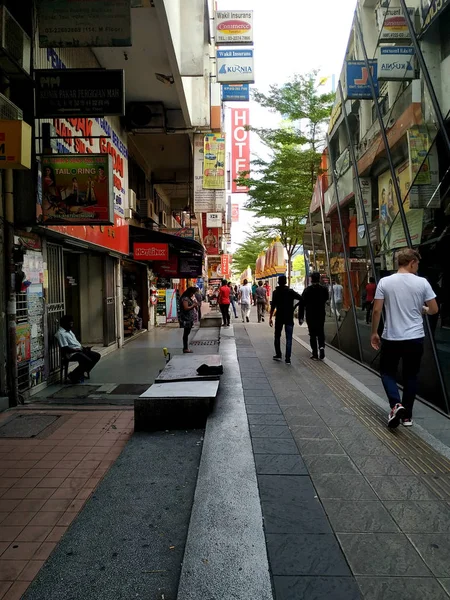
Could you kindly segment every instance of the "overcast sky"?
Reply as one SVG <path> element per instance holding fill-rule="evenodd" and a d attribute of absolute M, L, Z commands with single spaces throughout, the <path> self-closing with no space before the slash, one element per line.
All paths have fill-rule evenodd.
<path fill-rule="evenodd" d="M 350 31 L 356 0 L 324 0 L 318 1 L 292 0 L 218 0 L 218 10 L 246 9 L 254 12 L 255 87 L 262 91 L 267 91 L 270 84 L 286 82 L 294 73 L 306 73 L 317 68 L 322 76 L 339 76 Z M 251 216 L 241 209 L 246 200 L 244 194 L 235 194 L 232 199 L 233 203 L 239 202 L 241 210 L 239 223 L 232 226 L 232 250 L 245 239 Z M 251 124 L 257 127 L 270 125 L 277 126 L 279 119 L 262 109 L 254 101 L 249 103 Z M 258 142 L 252 138 L 252 151 L 258 150 Z M 228 106 L 240 106 L 236 103 L 228 103 Z"/>

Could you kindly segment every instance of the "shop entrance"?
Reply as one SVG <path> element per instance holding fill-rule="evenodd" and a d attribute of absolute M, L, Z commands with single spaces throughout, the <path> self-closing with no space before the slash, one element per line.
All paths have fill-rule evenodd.
<path fill-rule="evenodd" d="M 148 285 L 147 268 L 131 261 L 122 261 L 123 292 L 124 337 L 129 338 L 148 326 Z"/>

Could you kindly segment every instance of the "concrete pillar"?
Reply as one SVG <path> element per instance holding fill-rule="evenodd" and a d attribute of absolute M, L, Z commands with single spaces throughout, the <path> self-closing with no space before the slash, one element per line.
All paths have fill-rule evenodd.
<path fill-rule="evenodd" d="M 89 343 L 103 346 L 103 270 L 102 257 L 84 254 L 80 256 L 80 322 L 81 338 L 82 343 Z"/>

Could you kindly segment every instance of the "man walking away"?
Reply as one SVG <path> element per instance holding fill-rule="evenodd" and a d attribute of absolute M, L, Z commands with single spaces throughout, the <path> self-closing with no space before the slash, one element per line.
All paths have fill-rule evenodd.
<path fill-rule="evenodd" d="M 244 322 L 244 318 L 249 323 L 249 318 L 250 308 L 252 297 L 252 288 L 251 284 L 249 284 L 247 279 L 244 279 L 243 285 L 241 287 L 240 292 L 241 306 L 242 322 Z"/>
<path fill-rule="evenodd" d="M 325 357 L 325 336 L 324 329 L 326 305 L 329 298 L 329 294 L 327 288 L 320 284 L 320 272 L 313 272 L 311 275 L 311 285 L 306 288 L 303 293 L 299 309 L 299 323 L 302 324 L 306 312 L 306 321 L 308 326 L 312 353 L 311 359 L 317 360 L 319 356 L 322 361 Z"/>
<path fill-rule="evenodd" d="M 421 255 L 413 249 L 406 248 L 398 251 L 398 273 L 381 279 L 376 290 L 373 311 L 371 345 L 375 350 L 379 350 L 381 345 L 380 367 L 382 382 L 390 404 L 391 410 L 388 417 L 388 427 L 396 428 L 402 420 L 404 426 L 412 426 L 412 411 L 417 388 L 417 377 L 423 352 L 424 335 L 423 314 L 435 315 L 439 311 L 433 290 L 427 280 L 417 276 Z M 396 381 L 396 375 L 400 359 L 402 363 L 403 399 L 401 403 L 399 391 Z M 381 342 L 377 331 L 384 305 L 385 309 L 385 323 Z"/>
<path fill-rule="evenodd" d="M 227 280 L 223 279 L 222 281 L 222 285 L 219 290 L 218 302 L 222 314 L 223 322 L 223 326 L 226 327 L 230 326 L 230 293 L 231 291 L 229 286 Z"/>
<path fill-rule="evenodd" d="M 232 310 L 233 308 L 234 317 L 237 318 L 237 311 L 236 307 L 237 297 L 236 293 L 235 288 L 234 289 L 231 282 L 232 281 L 228 282 L 228 286 L 230 289 L 230 299 Z"/>
<path fill-rule="evenodd" d="M 333 307 L 335 314 L 339 321 L 341 320 L 341 313 L 343 302 L 343 287 L 337 279 L 333 284 L 332 289 L 333 298 L 332 299 L 333 303 Z"/>
<path fill-rule="evenodd" d="M 278 285 L 273 294 L 269 321 L 270 327 L 273 327 L 273 315 L 276 310 L 275 321 L 275 329 L 274 336 L 275 354 L 273 359 L 278 361 L 282 359 L 281 348 L 281 334 L 284 326 L 286 338 L 286 349 L 285 360 L 286 364 L 291 364 L 292 338 L 293 337 L 295 300 L 301 301 L 301 296 L 296 292 L 287 286 L 287 280 L 286 276 L 282 275 L 278 278 Z"/>
<path fill-rule="evenodd" d="M 264 317 L 266 308 L 267 300 L 267 294 L 266 290 L 263 286 L 262 281 L 260 281 L 257 289 L 255 293 L 256 300 L 257 306 L 257 310 L 258 324 L 262 321 L 264 322 Z"/>
<path fill-rule="evenodd" d="M 372 315 L 374 298 L 375 298 L 376 285 L 374 277 L 370 277 L 369 282 L 366 287 L 365 292 L 366 290 L 366 324 L 370 324 L 370 322 Z"/>

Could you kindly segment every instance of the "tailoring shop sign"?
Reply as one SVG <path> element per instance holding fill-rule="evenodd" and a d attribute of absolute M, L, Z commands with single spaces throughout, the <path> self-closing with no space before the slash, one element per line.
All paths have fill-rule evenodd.
<path fill-rule="evenodd" d="M 133 243 L 133 257 L 135 260 L 156 261 L 167 261 L 169 258 L 169 248 L 168 244 L 164 243 Z"/>
<path fill-rule="evenodd" d="M 87 154 L 83 155 L 56 154 L 41 156 L 42 174 L 42 225 L 62 225 L 66 224 L 75 225 L 107 225 L 114 224 L 113 198 L 112 181 L 112 161 L 109 155 L 103 154 Z"/>
<path fill-rule="evenodd" d="M 125 112 L 124 71 L 120 69 L 44 69 L 35 71 L 35 102 L 36 118 L 79 117 L 123 116 Z"/>
<path fill-rule="evenodd" d="M 347 95 L 348 99 L 372 99 L 372 94 L 368 70 L 365 61 L 359 60 L 350 60 L 346 62 L 346 73 Z M 377 60 L 369 60 L 369 65 L 375 89 L 376 96 L 378 97 L 379 93 L 378 76 L 378 67 Z"/>

